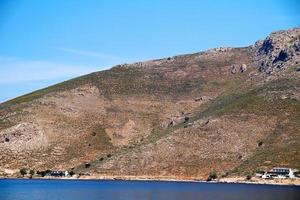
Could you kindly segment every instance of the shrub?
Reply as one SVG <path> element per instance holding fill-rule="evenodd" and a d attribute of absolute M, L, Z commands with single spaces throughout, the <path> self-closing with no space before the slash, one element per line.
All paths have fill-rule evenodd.
<path fill-rule="evenodd" d="M 253 175 L 249 174 L 247 175 L 246 176 L 246 180 L 249 180 L 253 177 L 251 176 Z"/>
<path fill-rule="evenodd" d="M 42 177 L 43 177 L 50 174 L 51 170 L 44 170 L 46 171 L 41 171 L 40 173 Z"/>
<path fill-rule="evenodd" d="M 252 172 L 248 172 L 247 174 L 246 172 L 246 180 L 251 180 L 253 173 Z"/>
<path fill-rule="evenodd" d="M 300 171 L 296 171 L 295 173 L 294 171 L 294 174 L 296 177 L 300 177 Z"/>
<path fill-rule="evenodd" d="M 70 171 L 69 174 L 71 176 L 73 176 L 75 174 L 74 171 Z"/>
<path fill-rule="evenodd" d="M 23 176 L 27 174 L 27 170 L 25 168 L 21 168 L 23 169 L 20 169 L 20 174 Z"/>
<path fill-rule="evenodd" d="M 89 168 L 91 166 L 90 163 L 86 163 L 85 166 L 85 168 Z"/>
<path fill-rule="evenodd" d="M 207 181 L 209 181 L 213 180 L 217 178 L 217 174 L 214 170 L 213 172 L 211 172 L 207 179 Z"/>
<path fill-rule="evenodd" d="M 35 173 L 35 170 L 31 169 L 29 172 L 29 173 L 32 177 Z"/>
<path fill-rule="evenodd" d="M 46 176 L 46 171 L 44 171 L 40 172 L 40 173 L 42 177 Z"/>
<path fill-rule="evenodd" d="M 186 116 L 184 119 L 184 123 L 188 122 L 190 118 Z"/>

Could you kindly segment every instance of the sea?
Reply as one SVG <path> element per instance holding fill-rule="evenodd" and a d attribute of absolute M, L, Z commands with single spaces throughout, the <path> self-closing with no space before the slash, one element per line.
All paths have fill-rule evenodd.
<path fill-rule="evenodd" d="M 183 182 L 153 181 L 134 181 L 112 180 L 60 180 L 16 179 L 0 179 L 0 200 L 300 200 L 300 186 L 268 185 L 252 184 L 218 183 Z"/>

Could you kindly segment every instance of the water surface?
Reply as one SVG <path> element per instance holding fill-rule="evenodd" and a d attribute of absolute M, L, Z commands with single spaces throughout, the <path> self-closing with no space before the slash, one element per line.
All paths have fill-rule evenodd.
<path fill-rule="evenodd" d="M 300 200 L 300 186 L 285 186 L 263 185 L 237 184 L 211 183 L 172 182 L 150 181 L 130 181 L 76 180 L 20 180 L 4 179 L 0 181 L 0 200 L 190 200 L 265 200 Z"/>

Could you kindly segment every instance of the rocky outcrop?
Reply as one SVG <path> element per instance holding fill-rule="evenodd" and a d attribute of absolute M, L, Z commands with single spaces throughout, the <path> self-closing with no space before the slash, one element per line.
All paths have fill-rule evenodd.
<path fill-rule="evenodd" d="M 247 65 L 246 64 L 242 64 L 240 67 L 240 72 L 242 73 L 246 71 L 247 71 Z"/>
<path fill-rule="evenodd" d="M 254 46 L 254 60 L 255 64 L 259 67 L 259 70 L 270 74 L 275 71 L 280 71 L 285 69 L 289 66 L 296 65 L 300 63 L 300 28 L 290 29 L 290 30 L 274 32 L 264 40 L 256 42 Z"/>
<path fill-rule="evenodd" d="M 207 52 L 210 53 L 224 53 L 229 51 L 233 49 L 230 47 L 218 47 L 216 48 L 208 49 Z"/>
<path fill-rule="evenodd" d="M 193 100 L 196 102 L 201 101 L 208 101 L 212 99 L 211 97 L 207 96 L 203 96 L 201 97 L 197 97 Z"/>
<path fill-rule="evenodd" d="M 233 74 L 234 74 L 238 72 L 242 73 L 247 71 L 247 66 L 248 65 L 244 64 L 239 65 L 235 64 L 231 66 L 230 72 Z"/>

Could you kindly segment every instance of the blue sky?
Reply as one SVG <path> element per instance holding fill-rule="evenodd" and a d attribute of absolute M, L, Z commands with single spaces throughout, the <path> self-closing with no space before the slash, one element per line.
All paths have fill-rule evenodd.
<path fill-rule="evenodd" d="M 150 0 L 65 0 L 0 0 L 0 102 L 10 99 L 46 86 L 84 74 L 105 69 L 120 63 L 126 63 L 201 51 L 210 48 L 221 46 L 229 46 L 233 47 L 246 46 L 252 44 L 257 40 L 265 37 L 272 31 L 300 26 L 300 3 L 296 0 L 242 0 L 238 1 L 232 0 Z"/>

